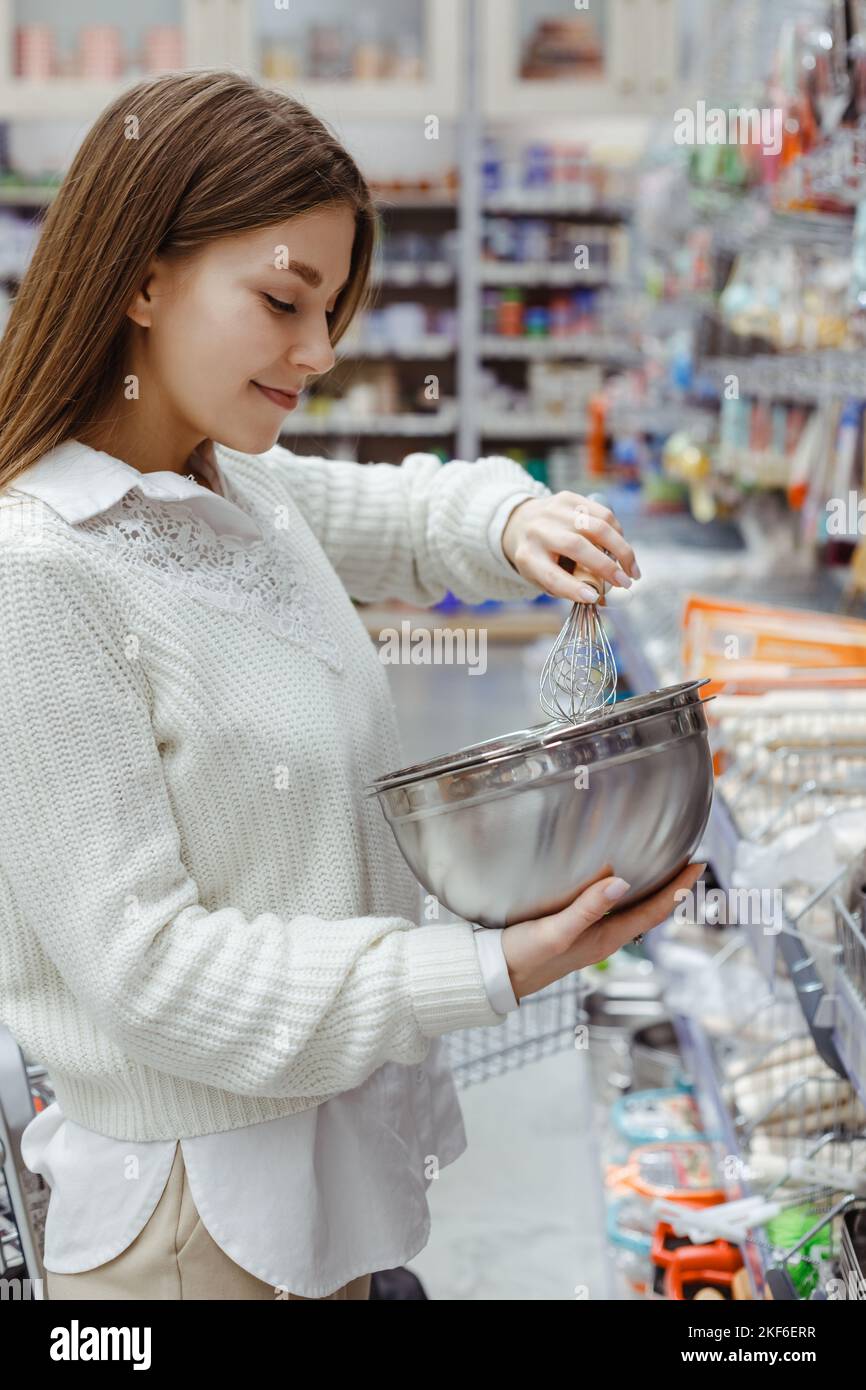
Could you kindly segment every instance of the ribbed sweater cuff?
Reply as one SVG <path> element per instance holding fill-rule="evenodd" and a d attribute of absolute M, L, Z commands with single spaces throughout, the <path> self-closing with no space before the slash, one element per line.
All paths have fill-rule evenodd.
<path fill-rule="evenodd" d="M 408 933 L 408 951 L 411 997 L 417 1023 L 423 1034 L 430 1038 L 458 1029 L 503 1023 L 505 1016 L 492 1008 L 486 989 L 472 927 L 467 923 L 423 925 Z"/>
<path fill-rule="evenodd" d="M 515 504 L 529 495 L 537 497 L 553 495 L 551 490 L 510 459 L 494 457 L 483 461 L 490 475 L 481 487 L 474 488 L 467 502 L 464 496 L 459 499 L 460 515 L 452 517 L 452 524 L 458 526 L 462 545 L 474 555 L 480 568 L 490 570 L 488 531 L 493 517 L 505 500 L 513 497 Z M 495 580 L 497 596 L 508 598 L 536 597 L 541 591 L 540 587 L 508 566 Z"/>

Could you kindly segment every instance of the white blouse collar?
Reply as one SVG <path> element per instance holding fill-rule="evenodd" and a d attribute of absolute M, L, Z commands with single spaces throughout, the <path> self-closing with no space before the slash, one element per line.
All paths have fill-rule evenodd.
<path fill-rule="evenodd" d="M 135 486 L 148 498 L 169 502 L 181 501 L 197 511 L 215 532 L 230 534 L 243 540 L 262 540 L 263 534 L 255 519 L 227 497 L 213 492 L 188 476 L 169 470 L 144 473 L 119 459 L 71 438 L 49 451 L 17 477 L 9 486 L 9 492 L 17 491 L 44 501 L 67 522 L 74 525 L 112 507 Z M 225 491 L 224 476 L 218 467 L 218 481 Z M 218 455 L 219 445 L 215 445 L 214 454 Z"/>

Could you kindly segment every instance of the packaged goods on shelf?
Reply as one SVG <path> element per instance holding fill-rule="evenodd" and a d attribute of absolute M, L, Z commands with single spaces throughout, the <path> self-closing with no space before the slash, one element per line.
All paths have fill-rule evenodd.
<path fill-rule="evenodd" d="M 485 336 L 507 338 L 538 338 L 577 339 L 583 334 L 592 334 L 601 331 L 602 325 L 599 316 L 599 301 L 597 291 L 590 288 L 550 292 L 548 304 L 527 304 L 527 299 L 537 300 L 544 297 L 544 291 L 515 286 L 499 289 L 486 288 L 483 294 L 482 331 Z"/>
<path fill-rule="evenodd" d="M 482 163 L 483 192 L 489 201 L 513 197 L 518 211 L 521 203 L 547 211 L 559 207 L 569 212 L 584 208 L 590 213 L 606 208 L 613 211 L 630 203 L 633 191 L 630 172 L 625 168 L 592 160 L 585 146 L 572 142 L 536 140 L 518 143 L 516 148 L 499 137 L 488 135 L 484 140 Z"/>
<path fill-rule="evenodd" d="M 732 687 L 753 692 L 794 683 L 866 685 L 866 620 L 753 603 L 748 604 L 692 594 L 686 599 L 682 613 L 682 668 L 687 676 L 697 673 L 713 677 L 707 693 L 712 694 Z"/>
<path fill-rule="evenodd" d="M 584 79 L 588 76 L 601 76 L 603 57 L 598 20 L 588 13 L 565 19 L 538 19 L 525 42 L 520 69 L 522 78 L 529 80 L 559 80 L 571 78 Z"/>
<path fill-rule="evenodd" d="M 561 218 L 554 218 L 488 215 L 484 220 L 481 254 L 485 262 L 525 265 L 536 263 L 547 266 L 608 272 L 614 278 L 625 271 L 628 245 L 626 228 L 620 225 L 566 221 Z"/>
<path fill-rule="evenodd" d="M 55 26 L 43 23 L 29 23 L 15 27 L 15 76 L 32 81 L 71 78 L 87 80 L 114 80 L 126 75 L 146 74 L 183 68 L 186 62 L 184 32 L 182 26 L 169 24 L 146 26 L 137 39 L 130 39 L 120 26 L 107 24 L 83 25 L 76 33 L 70 47 L 60 44 Z"/>
<path fill-rule="evenodd" d="M 264 76 L 273 80 L 301 77 L 331 82 L 398 80 L 419 81 L 423 74 L 423 62 L 420 49 L 420 37 L 409 29 L 396 34 L 379 26 L 375 12 L 360 12 L 352 19 L 339 23 L 311 22 L 304 27 L 296 23 L 285 37 L 267 32 L 259 35 L 259 63 Z"/>

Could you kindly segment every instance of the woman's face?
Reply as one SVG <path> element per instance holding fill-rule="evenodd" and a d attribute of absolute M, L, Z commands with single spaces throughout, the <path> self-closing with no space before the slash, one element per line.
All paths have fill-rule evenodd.
<path fill-rule="evenodd" d="M 143 331 L 133 334 L 131 373 L 139 377 L 138 407 L 149 405 L 151 429 L 183 457 L 203 439 L 213 439 L 241 452 L 263 453 L 276 443 L 282 423 L 298 401 L 267 392 L 299 392 L 311 378 L 330 369 L 336 359 L 329 337 L 329 317 L 349 273 L 355 227 L 353 213 L 343 205 L 320 209 L 272 226 L 218 239 L 184 262 L 154 257 L 149 277 L 128 313 Z"/>

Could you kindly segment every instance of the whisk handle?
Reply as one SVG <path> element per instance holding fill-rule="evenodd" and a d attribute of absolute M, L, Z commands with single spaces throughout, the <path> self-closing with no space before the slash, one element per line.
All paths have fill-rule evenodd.
<path fill-rule="evenodd" d="M 597 576 L 586 570 L 576 567 L 575 561 L 571 557 L 565 556 L 558 556 L 558 564 L 569 573 L 578 581 L 590 585 L 600 596 L 603 592 L 603 581 Z"/>

